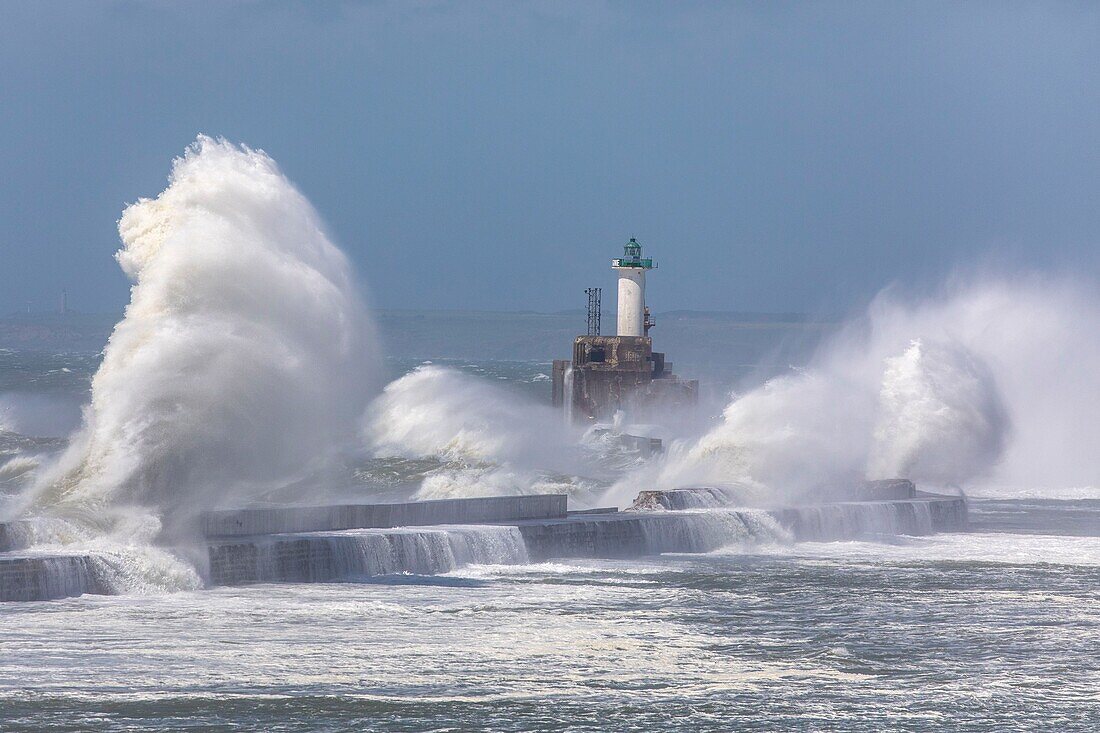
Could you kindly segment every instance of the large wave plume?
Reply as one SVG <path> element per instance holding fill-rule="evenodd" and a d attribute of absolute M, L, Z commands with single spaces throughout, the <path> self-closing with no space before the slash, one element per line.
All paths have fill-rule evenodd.
<path fill-rule="evenodd" d="M 933 297 L 907 302 L 890 289 L 878 295 L 864 316 L 850 322 L 821 347 L 809 365 L 731 399 L 716 426 L 697 440 L 675 442 L 667 456 L 620 480 L 609 497 L 622 502 L 640 487 L 714 485 L 738 488 L 748 500 L 813 500 L 817 489 L 832 484 L 878 478 L 907 477 L 929 487 L 979 486 L 995 492 L 1020 487 L 1097 486 L 1100 468 L 1095 445 L 1100 436 L 1095 415 L 1100 403 L 1100 381 L 1091 367 L 1100 357 L 1100 307 L 1087 289 L 1071 281 L 1035 275 L 953 283 Z"/>
<path fill-rule="evenodd" d="M 417 478 L 416 498 L 426 499 L 505 494 L 567 492 L 583 504 L 591 500 L 592 483 L 575 475 L 582 470 L 583 461 L 570 443 L 570 434 L 560 411 L 455 369 L 424 364 L 386 386 L 368 410 L 364 428 L 364 440 L 372 455 L 378 458 L 427 459 L 431 461 Z"/>
<path fill-rule="evenodd" d="M 119 223 L 122 246 L 115 258 L 133 282 L 130 304 L 111 336 L 93 383 L 84 423 L 61 458 L 38 477 L 25 502 L 24 513 L 58 515 L 104 531 L 134 524 L 120 519 L 135 508 L 174 525 L 200 509 L 269 491 L 321 470 L 351 436 L 373 388 L 375 375 L 371 328 L 344 255 L 331 243 L 315 210 L 266 153 L 201 135 L 174 164 L 169 185 L 156 199 L 142 199 L 125 210 Z"/>

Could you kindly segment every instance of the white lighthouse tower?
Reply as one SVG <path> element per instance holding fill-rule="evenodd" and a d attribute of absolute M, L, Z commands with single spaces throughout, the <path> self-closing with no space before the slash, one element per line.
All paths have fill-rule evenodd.
<path fill-rule="evenodd" d="M 645 303 L 645 272 L 656 267 L 651 259 L 642 257 L 641 246 L 633 236 L 624 247 L 624 257 L 612 259 L 612 268 L 618 271 L 617 336 L 647 336 L 647 321 Z"/>
<path fill-rule="evenodd" d="M 600 288 L 588 288 L 587 332 L 573 339 L 571 358 L 554 360 L 552 368 L 552 403 L 565 408 L 566 419 L 571 424 L 614 421 L 621 412 L 630 420 L 647 422 L 664 414 L 672 407 L 694 405 L 697 401 L 698 381 L 680 379 L 673 371 L 663 352 L 655 352 L 648 332 L 652 324 L 645 300 L 645 272 L 657 266 L 653 259 L 643 258 L 641 245 L 632 237 L 624 248 L 624 256 L 612 260 L 611 264 L 618 277 L 617 335 L 600 334 Z"/>

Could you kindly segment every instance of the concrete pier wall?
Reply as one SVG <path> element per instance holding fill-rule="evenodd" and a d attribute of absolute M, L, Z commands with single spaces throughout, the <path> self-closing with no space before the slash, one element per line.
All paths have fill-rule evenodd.
<path fill-rule="evenodd" d="M 777 509 L 772 512 L 780 522 L 792 532 L 795 540 L 806 541 L 830 541 L 896 535 L 922 535 L 965 530 L 967 525 L 966 500 L 959 498 L 919 499 L 901 501 L 852 502 Z"/>
<path fill-rule="evenodd" d="M 230 510 L 204 513 L 201 518 L 201 530 L 207 538 L 235 537 L 253 535 L 332 531 L 336 530 L 453 524 L 483 524 L 566 517 L 567 511 L 567 496 L 563 494 L 535 495 L 436 500 L 402 503 Z"/>
<path fill-rule="evenodd" d="M 299 517 L 296 510 L 257 510 L 208 514 L 208 531 L 223 534 L 208 545 L 211 585 L 235 585 L 262 582 L 318 582 L 401 573 L 432 574 L 447 572 L 470 563 L 508 564 L 564 558 L 626 558 L 665 553 L 695 553 L 758 542 L 825 541 L 901 534 L 916 535 L 967 529 L 966 502 L 960 498 L 921 498 L 901 501 L 855 502 L 769 509 L 725 508 L 566 514 L 566 496 L 560 495 L 423 502 L 419 504 L 308 508 Z M 22 601 L 55 599 L 87 593 L 110 594 L 111 587 L 95 557 L 80 555 L 46 557 L 12 554 L 0 555 L 0 600 Z M 438 526 L 339 528 L 329 531 L 285 531 L 289 527 L 365 523 L 412 524 L 434 521 L 445 523 Z M 264 534 L 265 528 L 278 528 L 275 534 Z"/>
<path fill-rule="evenodd" d="M 654 511 L 631 511 L 608 516 L 572 517 L 565 521 L 525 522 L 519 525 L 531 559 L 538 561 L 566 557 L 623 558 L 668 552 L 706 552 L 740 542 L 767 541 L 831 541 L 897 535 L 924 535 L 941 532 L 966 530 L 967 521 L 965 500 L 958 498 L 880 502 L 850 503 L 763 510 L 729 509 Z"/>
<path fill-rule="evenodd" d="M 804 495 L 790 500 L 793 505 L 814 505 L 828 503 L 902 501 L 917 498 L 943 498 L 918 492 L 912 482 L 906 479 L 888 479 L 819 487 Z M 736 506 L 744 504 L 745 493 L 732 488 L 708 487 L 687 487 L 667 490 L 647 490 L 639 493 L 632 508 L 639 509 L 662 509 L 676 510 Z"/>
<path fill-rule="evenodd" d="M 110 589 L 90 556 L 73 555 L 40 557 L 12 556 L 0 558 L 0 601 L 42 601 L 89 594 L 110 594 Z"/>
<path fill-rule="evenodd" d="M 740 541 L 777 541 L 789 536 L 767 512 L 752 509 L 710 512 L 613 513 L 580 515 L 560 519 L 523 521 L 508 525 L 392 529 L 298 534 L 250 538 L 210 545 L 210 576 L 212 585 L 235 585 L 262 582 L 315 582 L 403 573 L 438 574 L 472 563 L 513 564 L 561 558 L 628 558 L 670 552 L 706 552 Z"/>
<path fill-rule="evenodd" d="M 640 491 L 631 508 L 637 510 L 680 510 L 737 506 L 742 500 L 734 490 L 709 487 Z"/>
<path fill-rule="evenodd" d="M 965 499 L 960 497 L 939 497 L 933 498 L 919 499 L 915 501 L 926 501 L 931 514 L 933 530 L 937 532 L 958 532 L 970 530 L 970 523 L 967 503 Z"/>
<path fill-rule="evenodd" d="M 644 516 L 621 513 L 607 516 L 591 517 L 581 516 L 562 521 L 523 523 L 518 525 L 529 556 L 533 561 L 540 562 L 555 558 L 615 558 L 636 557 L 649 554 L 643 524 Z M 670 523 L 679 523 L 681 518 L 669 514 Z"/>
<path fill-rule="evenodd" d="M 321 582 L 356 577 L 369 577 L 407 573 L 426 575 L 445 573 L 467 564 L 520 564 L 529 560 L 523 537 L 514 526 L 493 525 L 431 528 L 371 529 L 261 537 L 209 546 L 210 582 L 214 585 L 238 585 L 262 582 Z"/>
<path fill-rule="evenodd" d="M 968 523 L 966 500 L 960 497 L 943 496 L 916 491 L 912 483 L 906 480 L 866 482 L 859 490 L 878 495 L 905 497 L 900 499 L 854 500 L 810 504 L 772 509 L 771 513 L 800 540 L 835 540 L 882 534 L 907 534 L 914 535 L 966 530 Z M 727 489 L 701 487 L 670 490 L 641 491 L 633 505 L 633 510 L 685 510 L 736 506 L 740 502 L 736 492 Z"/>

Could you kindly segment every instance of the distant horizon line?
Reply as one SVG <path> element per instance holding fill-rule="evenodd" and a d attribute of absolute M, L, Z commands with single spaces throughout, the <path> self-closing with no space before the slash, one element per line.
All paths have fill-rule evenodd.
<path fill-rule="evenodd" d="M 815 315 L 805 311 L 731 310 L 712 310 L 682 308 L 654 312 L 655 317 L 693 316 L 698 317 L 743 317 L 797 320 L 804 321 L 810 320 L 827 321 L 837 320 L 839 316 L 832 314 Z M 377 307 L 367 309 L 373 314 L 490 314 L 548 316 L 555 317 L 584 316 L 585 308 L 575 308 L 552 311 L 542 311 L 531 309 L 481 309 L 477 308 L 427 309 L 392 308 Z M 4 320 L 11 320 L 74 317 L 99 317 L 120 320 L 125 311 L 83 311 L 70 308 L 64 312 L 53 310 L 12 311 L 0 316 Z M 603 311 L 604 319 L 613 319 L 616 314 L 615 310 Z"/>

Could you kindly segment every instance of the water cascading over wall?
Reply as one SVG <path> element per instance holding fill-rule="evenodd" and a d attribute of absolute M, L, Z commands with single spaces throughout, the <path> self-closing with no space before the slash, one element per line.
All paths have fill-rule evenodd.
<path fill-rule="evenodd" d="M 922 501 L 899 501 L 892 502 L 843 503 L 780 509 L 774 512 L 781 523 L 790 529 L 795 539 L 803 541 L 829 541 L 880 536 L 909 535 L 927 535 L 936 532 L 930 502 Z"/>
<path fill-rule="evenodd" d="M 445 573 L 469 564 L 521 564 L 528 561 L 526 546 L 518 528 L 506 526 L 461 526 L 463 527 L 356 530 L 276 536 L 216 545 L 210 548 L 211 582 L 217 585 L 234 585 L 262 582 L 316 582 L 407 573 L 426 575 Z"/>

